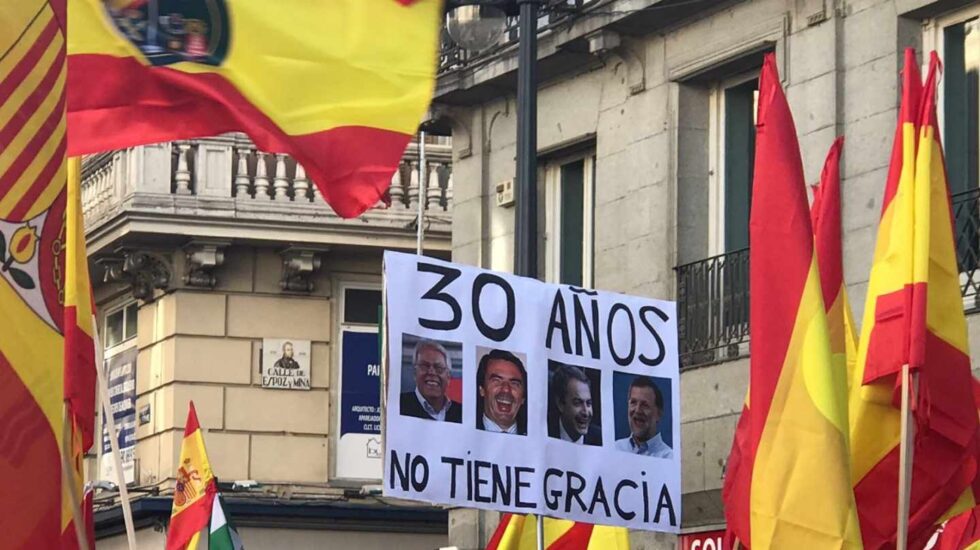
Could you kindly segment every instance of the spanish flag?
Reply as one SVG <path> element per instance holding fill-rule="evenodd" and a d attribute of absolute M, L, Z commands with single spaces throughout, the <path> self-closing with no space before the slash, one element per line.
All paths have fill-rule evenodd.
<path fill-rule="evenodd" d="M 767 54 L 760 74 L 755 166 L 750 223 L 750 318 L 752 329 L 749 393 L 737 429 L 723 489 L 727 525 L 742 546 L 757 549 L 779 548 L 836 549 L 862 547 L 850 482 L 844 378 L 834 375 L 830 340 L 796 131 L 777 73 L 774 55 Z"/>
<path fill-rule="evenodd" d="M 811 217 L 814 234 L 814 244 L 817 257 L 824 303 L 827 314 L 831 348 L 834 364 L 833 373 L 842 379 L 838 384 L 846 385 L 846 380 L 856 358 L 857 339 L 855 335 L 853 319 L 843 277 L 840 171 L 839 164 L 844 138 L 839 136 L 831 146 L 821 173 L 819 185 L 813 186 L 813 202 L 811 206 Z"/>
<path fill-rule="evenodd" d="M 434 87 L 442 0 L 198 0 L 69 0 L 68 81 L 69 153 L 75 155 L 157 142 L 244 130 L 263 151 L 288 153 L 301 163 L 338 215 L 353 218 L 377 203 L 388 188 L 391 176 L 428 106 Z"/>
<path fill-rule="evenodd" d="M 177 468 L 171 519 L 166 542 L 166 550 L 194 550 L 197 546 L 201 530 L 207 526 L 211 517 L 213 501 L 217 492 L 217 487 L 206 452 L 202 433 L 193 403 L 191 401 Z"/>
<path fill-rule="evenodd" d="M 850 426 L 852 445 L 852 476 L 866 548 L 893 547 L 897 533 L 897 504 L 900 455 L 900 404 L 902 388 L 900 373 L 905 363 L 918 375 L 919 386 L 912 412 L 916 426 L 910 503 L 909 540 L 919 546 L 932 532 L 936 523 L 946 515 L 972 507 L 974 498 L 969 488 L 977 473 L 977 410 L 974 401 L 965 316 L 960 291 L 950 200 L 936 118 L 936 87 L 941 65 L 933 53 L 925 86 L 920 85 L 914 51 L 906 52 L 902 101 L 869 282 L 857 360 L 851 381 Z"/>
<path fill-rule="evenodd" d="M 543 523 L 545 550 L 629 550 L 628 529 L 621 527 L 600 526 L 567 520 L 545 518 Z M 486 550 L 537 550 L 537 524 L 535 516 L 508 514 L 502 515 L 497 528 L 487 545 Z"/>
<path fill-rule="evenodd" d="M 92 441 L 94 404 L 94 351 L 91 301 L 77 184 L 68 186 L 65 129 L 65 0 L 21 0 L 0 6 L 0 118 L 0 328 L 0 441 L 0 520 L 4 545 L 13 548 L 55 548 L 78 543 L 72 522 L 74 503 L 81 502 L 81 460 Z"/>

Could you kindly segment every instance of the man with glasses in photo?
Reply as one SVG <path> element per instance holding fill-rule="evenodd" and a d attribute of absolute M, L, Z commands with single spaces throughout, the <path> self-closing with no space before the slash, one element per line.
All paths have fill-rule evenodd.
<path fill-rule="evenodd" d="M 423 339 L 416 343 L 413 355 L 415 387 L 414 391 L 401 393 L 400 398 L 400 413 L 404 416 L 408 416 L 431 420 L 461 423 L 462 407 L 460 403 L 451 400 L 446 394 L 450 379 L 450 365 L 449 354 L 443 345 L 433 340 Z"/>

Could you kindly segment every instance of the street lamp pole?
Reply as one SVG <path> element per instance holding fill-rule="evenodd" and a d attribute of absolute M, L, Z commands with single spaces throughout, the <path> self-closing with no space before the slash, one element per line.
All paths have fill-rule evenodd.
<path fill-rule="evenodd" d="M 517 188 L 515 224 L 514 274 L 537 278 L 538 257 L 537 224 L 537 95 L 537 23 L 540 0 L 517 0 L 519 7 L 519 33 L 517 107 L 517 145 L 516 184 Z"/>

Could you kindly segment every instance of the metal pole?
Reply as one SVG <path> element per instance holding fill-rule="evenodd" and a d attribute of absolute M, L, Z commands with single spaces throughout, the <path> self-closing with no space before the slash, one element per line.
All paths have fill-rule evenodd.
<path fill-rule="evenodd" d="M 127 485 L 123 469 L 114 416 L 111 407 L 106 374 L 104 368 L 104 362 L 102 346 L 97 333 L 95 333 L 97 384 L 104 417 L 107 424 L 109 435 L 110 448 L 113 454 L 114 466 L 116 472 L 117 484 L 126 532 L 128 548 L 132 550 L 136 549 L 135 536 L 135 531 Z"/>
<path fill-rule="evenodd" d="M 419 158 L 419 182 L 420 187 L 418 192 L 417 245 L 417 254 L 422 256 L 423 252 L 424 232 L 424 215 L 427 199 L 427 176 L 425 135 L 425 131 L 419 131 L 419 138 L 418 150 Z"/>
<path fill-rule="evenodd" d="M 517 0 L 519 7 L 519 46 L 517 102 L 517 169 L 516 174 L 517 196 L 515 227 L 515 250 L 514 273 L 521 276 L 536 277 L 538 260 L 537 249 L 537 160 L 536 156 L 537 88 L 536 62 L 537 54 L 537 27 L 539 0 Z"/>
<path fill-rule="evenodd" d="M 915 425 L 911 417 L 911 400 L 916 398 L 918 387 L 918 372 L 910 374 L 909 364 L 905 364 L 902 368 L 902 391 L 900 437 L 900 460 L 898 506 L 896 550 L 906 550 L 908 542 L 908 525 L 914 453 Z"/>
<path fill-rule="evenodd" d="M 537 550 L 545 550 L 544 541 L 544 516 L 540 514 L 536 516 L 536 530 Z"/>

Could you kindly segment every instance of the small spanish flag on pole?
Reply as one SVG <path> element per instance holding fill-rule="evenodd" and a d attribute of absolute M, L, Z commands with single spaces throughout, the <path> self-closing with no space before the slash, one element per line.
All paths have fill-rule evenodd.
<path fill-rule="evenodd" d="M 166 550 L 195 550 L 201 533 L 211 519 L 213 501 L 217 491 L 216 484 L 206 452 L 203 437 L 194 406 L 191 401 L 177 469 L 171 519 L 167 537 Z"/>

